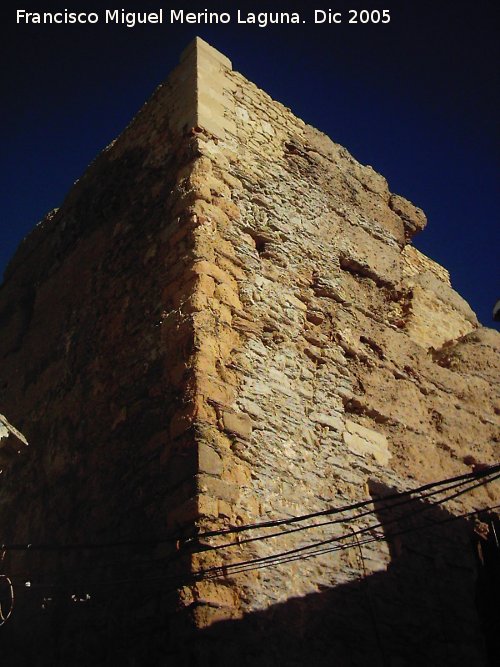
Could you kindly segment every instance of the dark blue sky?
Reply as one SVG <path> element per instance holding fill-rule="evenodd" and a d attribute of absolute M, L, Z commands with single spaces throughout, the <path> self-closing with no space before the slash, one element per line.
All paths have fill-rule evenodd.
<path fill-rule="evenodd" d="M 496 120 L 499 99 L 498 72 L 499 52 L 493 1 L 458 3 L 453 0 L 381 2 L 277 2 L 234 3 L 205 1 L 186 4 L 124 3 L 116 6 L 133 10 L 182 8 L 186 10 L 255 11 L 298 11 L 308 20 L 315 9 L 331 7 L 347 16 L 348 8 L 390 8 L 390 25 L 304 25 L 261 28 L 241 25 L 211 26 L 154 25 L 132 29 L 100 23 L 94 26 L 24 26 L 15 24 L 15 10 L 22 6 L 31 11 L 114 9 L 114 5 L 101 2 L 15 5 L 2 11 L 2 143 L 1 162 L 0 273 L 22 239 L 47 211 L 60 205 L 67 191 L 98 152 L 121 131 L 159 82 L 176 66 L 180 52 L 197 33 L 231 58 L 234 67 L 305 120 L 347 148 L 359 161 L 371 165 L 388 179 L 391 190 L 405 196 L 424 209 L 430 221 L 426 230 L 414 240 L 417 247 L 450 270 L 453 286 L 469 301 L 482 322 L 492 327 L 491 308 L 500 295 L 498 251 L 498 138 Z"/>

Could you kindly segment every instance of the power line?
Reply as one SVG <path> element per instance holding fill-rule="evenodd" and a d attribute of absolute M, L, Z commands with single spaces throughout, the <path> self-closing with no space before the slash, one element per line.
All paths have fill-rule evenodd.
<path fill-rule="evenodd" d="M 184 538 L 180 538 L 178 533 L 156 538 L 95 543 L 80 543 L 66 544 L 44 543 L 0 544 L 0 551 L 59 551 L 105 549 L 129 546 L 154 546 L 165 543 L 186 545 L 193 541 L 217 536 L 241 533 L 246 531 L 294 524 L 314 518 L 339 514 L 362 508 L 374 503 L 373 499 L 361 501 L 346 506 L 331 508 L 288 518 L 260 522 L 216 530 L 206 531 L 198 533 L 194 536 Z M 377 500 L 386 501 L 421 493 L 437 487 L 469 480 L 480 479 L 500 471 L 500 464 L 495 464 L 484 469 L 437 481 L 431 482 L 416 488 L 404 491 L 391 493 Z"/>
<path fill-rule="evenodd" d="M 202 580 L 209 580 L 300 560 L 304 560 L 324 554 L 351 548 L 353 545 L 339 544 L 331 546 L 334 542 L 338 543 L 353 535 L 357 537 L 373 531 L 377 528 L 384 528 L 389 524 L 420 514 L 453 499 L 478 487 L 500 478 L 500 474 L 489 480 L 480 481 L 434 503 L 429 504 L 417 511 L 409 513 L 385 523 L 374 524 L 362 529 L 331 538 L 267 556 L 203 569 L 191 573 L 188 579 L 177 577 L 153 577 L 113 580 L 87 584 L 87 588 L 134 583 L 176 581 L 182 586 Z M 406 529 L 386 536 L 382 535 L 368 538 L 358 543 L 362 546 L 373 542 L 384 541 L 399 535 L 432 528 L 438 525 L 495 509 L 500 506 L 494 506 L 471 511 L 465 514 L 455 515 L 444 520 L 429 525 Z M 33 584 L 38 588 L 66 588 L 61 586 L 46 584 Z"/>
<path fill-rule="evenodd" d="M 359 539 L 352 527 L 349 527 L 352 532 L 358 549 L 364 576 L 364 584 L 363 588 L 371 621 L 373 626 L 379 650 L 384 664 L 389 665 L 382 638 L 373 605 L 368 585 L 368 579 L 364 556 Z"/>
<path fill-rule="evenodd" d="M 462 489 L 449 496 L 428 505 L 408 514 L 405 518 L 409 518 L 454 499 L 478 487 L 500 478 L 500 473 L 491 479 L 480 481 L 464 489 Z M 310 549 L 332 543 L 332 542 L 347 539 L 351 533 L 346 533 L 337 537 L 330 538 L 282 552 L 275 557 L 280 557 L 302 552 L 305 552 Z M 355 531 L 355 535 L 361 535 L 381 527 L 383 528 L 390 524 L 400 521 L 402 517 L 396 517 L 384 523 L 380 522 Z M 234 564 L 228 564 L 223 567 L 227 570 L 235 567 L 258 562 L 263 562 L 274 559 L 275 555 L 270 555 L 255 559 Z M 217 570 L 215 566 L 212 570 Z"/>
<path fill-rule="evenodd" d="M 281 525 L 286 525 L 295 523 L 318 517 L 332 515 L 358 509 L 374 503 L 373 499 L 362 501 L 338 508 L 330 508 L 307 514 L 282 519 L 250 524 L 224 529 L 210 531 L 206 531 L 195 536 L 184 540 L 186 542 L 192 539 L 199 539 L 218 536 L 233 533 L 238 533 L 259 528 L 275 527 Z M 426 491 L 435 487 L 470 479 L 477 479 L 488 476 L 496 472 L 500 472 L 500 464 L 497 464 L 483 468 L 484 469 L 437 481 L 428 483 L 414 489 L 388 494 L 377 500 L 387 501 Z"/>
<path fill-rule="evenodd" d="M 383 507 L 374 508 L 349 517 L 339 518 L 280 531 L 226 543 L 214 545 L 202 544 L 191 542 L 187 545 L 189 549 L 189 554 L 194 554 L 206 551 L 216 551 L 232 547 L 239 547 L 251 543 L 286 536 L 298 532 L 340 524 L 346 524 L 371 515 L 392 511 L 396 508 L 427 499 L 434 496 L 464 485 L 468 481 L 460 481 L 445 487 L 432 490 L 416 498 L 406 497 L 400 502 Z M 115 560 L 89 564 L 85 567 L 80 567 L 76 570 L 64 570 L 64 576 L 79 575 L 83 572 L 116 567 L 124 564 L 123 560 L 119 561 Z M 150 566 L 163 561 L 150 558 L 146 560 L 133 563 L 134 567 Z M 171 552 L 167 562 L 173 561 L 174 556 L 179 557 L 186 554 L 180 548 Z M 25 575 L 24 579 L 29 579 L 33 575 Z M 17 573 L 16 577 L 23 577 Z"/>
<path fill-rule="evenodd" d="M 15 597 L 13 585 L 11 578 L 5 574 L 0 573 L 0 586 L 2 582 L 4 583 L 8 593 L 9 601 L 7 611 L 4 610 L 1 600 L 0 603 L 0 626 L 4 625 L 8 620 L 12 614 L 14 609 L 15 601 Z M 2 564 L 5 557 L 5 552 L 2 552 L 0 559 L 0 565 Z"/>
<path fill-rule="evenodd" d="M 252 537 L 237 541 L 214 545 L 191 542 L 187 545 L 191 548 L 188 553 L 193 554 L 205 551 L 216 551 L 236 546 L 240 547 L 246 544 L 284 536 L 294 533 L 337 524 L 345 524 L 376 513 L 377 514 L 392 511 L 396 508 L 427 499 L 438 494 L 444 493 L 466 484 L 471 481 L 471 476 L 467 475 L 465 480 L 461 475 L 460 481 L 423 493 L 417 498 L 408 497 L 407 494 L 400 494 L 405 497 L 399 502 L 365 511 L 349 517 L 344 517 L 318 523 L 310 524 L 276 532 Z M 85 568 L 79 567 L 77 571 L 64 570 L 65 577 L 76 574 L 80 574 L 84 571 L 93 571 L 97 568 L 102 569 L 117 567 L 123 565 L 123 561 L 104 562 L 90 564 Z M 150 566 L 162 561 L 150 558 L 145 561 L 133 562 L 134 567 Z M 182 557 L 183 551 L 179 548 L 170 554 L 169 561 L 176 557 Z M 369 531 L 383 524 L 379 523 L 368 527 Z M 391 494 L 391 497 L 399 498 L 399 494 Z M 385 502 L 389 496 L 384 496 L 381 500 Z M 487 481 L 494 481 L 495 477 L 489 480 L 483 477 Z M 31 573 L 24 578 L 32 578 Z M 408 513 L 405 518 L 411 517 Z M 490 475 L 492 471 L 487 471 Z M 467 492 L 467 488 L 462 492 Z"/>
<path fill-rule="evenodd" d="M 407 498 L 399 503 L 395 503 L 388 506 L 371 509 L 347 518 L 341 518 L 307 525 L 263 535 L 247 538 L 233 542 L 228 542 L 221 544 L 213 545 L 194 542 L 195 538 L 191 539 L 188 545 L 194 543 L 199 548 L 190 550 L 190 553 L 198 553 L 204 551 L 224 549 L 233 546 L 239 546 L 258 541 L 265 540 L 276 537 L 282 537 L 294 533 L 342 523 L 347 523 L 377 513 L 381 513 L 391 511 L 398 507 L 424 500 L 436 495 L 464 485 L 467 482 L 459 481 L 447 486 L 443 489 L 435 489 L 417 498 Z M 488 482 L 496 480 L 500 475 L 499 475 L 487 480 Z M 385 497 L 381 500 L 385 501 L 388 497 Z"/>
<path fill-rule="evenodd" d="M 194 573 L 188 578 L 179 576 L 173 577 L 158 577 L 123 579 L 104 582 L 95 582 L 85 587 L 89 590 L 93 587 L 101 587 L 107 585 L 147 584 L 155 584 L 168 581 L 172 587 L 163 592 L 173 592 L 180 586 L 192 584 L 204 580 L 210 580 L 222 578 L 244 572 L 250 572 L 271 567 L 304 560 L 339 551 L 344 551 L 357 547 L 357 543 L 340 544 L 319 549 L 308 553 L 297 554 L 282 559 L 278 554 L 273 562 L 259 563 L 257 560 L 255 566 L 243 568 L 229 572 L 230 566 L 218 566 L 209 570 L 201 570 Z M 495 510 L 500 508 L 500 504 L 475 510 L 466 513 L 455 515 L 429 525 L 405 529 L 386 535 L 379 535 L 359 542 L 360 546 L 388 540 L 401 535 L 429 530 L 445 524 Z M 74 590 L 69 588 L 45 583 L 30 584 L 30 588 L 41 589 L 56 589 L 70 591 Z"/>
<path fill-rule="evenodd" d="M 339 544 L 339 545 L 322 548 L 308 553 L 298 554 L 284 558 L 277 558 L 273 562 L 259 563 L 254 567 L 247 567 L 237 570 L 229 572 L 232 575 L 284 564 L 316 557 L 330 553 L 347 550 L 358 545 L 352 544 Z M 373 543 L 390 540 L 398 536 L 430 529 L 456 520 L 469 518 L 475 515 L 500 508 L 500 505 L 491 506 L 465 513 L 453 516 L 443 520 L 424 526 L 402 530 L 386 535 L 378 535 L 374 537 L 366 539 L 358 543 L 362 546 Z M 213 575 L 194 580 L 193 583 L 200 580 L 211 579 L 217 579 L 225 576 L 229 573 L 223 571 L 229 568 L 219 565 L 220 573 L 214 572 Z"/>
<path fill-rule="evenodd" d="M 409 503 L 414 503 L 418 499 L 407 498 L 401 502 L 392 504 L 386 507 L 382 507 L 349 517 L 295 528 L 288 531 L 282 531 L 268 535 L 262 535 L 244 540 L 216 545 L 198 545 L 200 548 L 191 548 L 189 554 L 198 553 L 208 550 L 219 550 L 234 546 L 240 546 L 250 542 L 262 541 L 272 537 L 284 536 L 292 532 L 317 528 L 340 523 L 348 523 L 371 514 L 395 510 L 393 509 Z M 464 489 L 453 495 L 420 509 L 416 513 L 420 513 L 440 503 L 445 502 L 476 487 L 495 480 L 498 475 L 490 479 L 486 479 Z M 443 493 L 464 485 L 465 481 L 460 481 L 441 489 L 428 492 L 425 496 L 421 496 L 418 500 L 423 500 L 439 493 Z M 110 568 L 124 564 L 121 562 L 106 562 L 90 565 L 85 569 L 90 570 Z M 134 567 L 148 566 L 161 561 L 149 559 L 148 560 L 134 563 Z M 361 534 L 382 526 L 382 523 L 372 524 L 357 533 Z M 182 551 L 175 551 L 170 554 L 170 559 L 174 556 L 183 556 Z M 408 519 L 415 513 L 408 513 L 403 518 Z M 315 547 L 316 542 L 306 547 L 302 547 L 302 549 Z M 76 573 L 64 571 L 65 577 Z M 385 523 L 387 525 L 398 519 L 394 519 Z M 79 568 L 76 574 L 80 574 L 83 568 Z M 384 496 L 381 500 L 386 501 L 388 496 Z M 467 481 L 471 481 L 470 476 L 467 476 Z M 192 547 L 197 546 L 192 542 Z M 25 578 L 31 578 L 31 574 Z"/>

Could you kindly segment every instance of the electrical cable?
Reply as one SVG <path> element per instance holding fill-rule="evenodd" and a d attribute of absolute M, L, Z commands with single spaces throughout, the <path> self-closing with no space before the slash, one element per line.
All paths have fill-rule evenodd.
<path fill-rule="evenodd" d="M 378 647 L 384 664 L 389 666 L 390 664 L 387 658 L 379 628 L 368 586 L 368 580 L 366 567 L 361 545 L 357 536 L 353 528 L 349 527 L 353 534 L 357 548 L 358 548 L 363 571 L 363 579 L 364 585 L 363 587 L 371 621 L 374 629 Z"/>
<path fill-rule="evenodd" d="M 217 536 L 244 532 L 257 529 L 293 524 L 313 518 L 338 514 L 362 508 L 373 503 L 373 499 L 361 501 L 343 507 L 331 508 L 315 512 L 283 519 L 273 520 L 209 531 L 201 532 L 194 536 L 179 539 L 178 534 L 157 538 L 153 538 L 142 540 L 130 540 L 102 543 L 47 544 L 26 543 L 22 544 L 0 544 L 0 550 L 7 551 L 53 551 L 103 549 L 127 546 L 141 546 L 156 545 L 164 543 L 179 543 L 187 544 L 193 540 L 198 540 Z M 436 487 L 461 481 L 479 479 L 490 475 L 500 470 L 500 464 L 495 464 L 481 470 L 425 484 L 414 489 L 389 494 L 379 499 L 384 502 L 414 494 L 421 493 Z"/>
<path fill-rule="evenodd" d="M 414 516 L 449 501 L 485 484 L 500 478 L 500 473 L 491 479 L 486 481 L 481 481 L 464 489 L 462 489 L 449 496 L 434 503 L 431 503 L 410 514 L 409 516 Z M 350 533 L 344 533 L 343 535 L 323 540 L 282 552 L 277 556 L 281 557 L 297 553 L 304 552 L 310 549 L 332 543 L 334 541 L 339 541 L 348 538 Z M 380 522 L 358 530 L 355 535 L 361 535 L 381 527 L 384 528 L 390 524 L 400 521 L 402 517 L 398 517 L 384 523 Z M 228 564 L 224 566 L 227 571 L 234 567 L 241 566 L 255 562 L 264 562 L 273 559 L 274 555 L 270 555 L 247 561 L 243 561 L 233 564 Z"/>
<path fill-rule="evenodd" d="M 290 529 L 254 537 L 247 538 L 233 542 L 229 542 L 215 545 L 205 544 L 197 544 L 198 550 L 191 550 L 190 553 L 198 553 L 202 551 L 215 550 L 219 550 L 234 546 L 239 546 L 257 541 L 265 540 L 276 537 L 280 537 L 294 533 L 303 531 L 357 520 L 366 516 L 391 511 L 395 508 L 411 503 L 424 500 L 438 494 L 464 485 L 466 482 L 460 481 L 441 489 L 434 490 L 417 498 L 407 498 L 399 503 L 395 503 L 386 507 L 381 507 L 363 512 L 350 517 L 331 520 Z M 497 478 L 493 478 L 487 481 L 492 481 Z M 380 500 L 385 501 L 386 497 Z M 190 540 L 189 544 L 193 543 Z"/>
<path fill-rule="evenodd" d="M 338 524 L 340 523 L 345 524 L 373 514 L 378 514 L 389 511 L 402 506 L 424 500 L 436 495 L 447 492 L 453 489 L 464 485 L 471 481 L 470 477 L 447 485 L 446 487 L 434 489 L 422 494 L 417 498 L 405 496 L 401 502 L 393 503 L 389 505 L 368 510 L 350 517 L 342 518 L 316 523 L 306 525 L 286 530 L 216 545 L 189 543 L 190 548 L 189 553 L 193 554 L 205 551 L 216 551 L 235 546 L 241 546 L 250 543 L 288 535 L 292 533 Z M 89 565 L 86 569 L 93 570 L 97 567 L 102 568 L 123 565 L 122 561 L 115 561 Z M 135 568 L 142 565 L 148 566 L 157 561 L 149 560 L 134 563 Z M 182 556 L 183 552 L 180 550 L 171 554 L 170 559 L 173 555 Z M 383 503 L 388 499 L 386 495 L 379 500 Z M 490 481 L 485 479 L 485 482 L 493 481 L 497 477 L 493 477 Z M 79 568 L 77 574 L 82 573 L 82 568 Z M 72 572 L 65 571 L 66 576 Z M 377 527 L 382 524 L 378 524 L 374 526 Z"/>
<path fill-rule="evenodd" d="M 92 586 L 137 584 L 152 583 L 158 591 L 157 584 L 169 581 L 172 588 L 168 588 L 165 592 L 175 591 L 177 587 L 193 584 L 203 580 L 212 580 L 243 572 L 250 572 L 291 562 L 300 561 L 335 552 L 347 550 L 358 545 L 352 544 L 342 544 L 320 549 L 314 552 L 296 555 L 285 559 L 276 559 L 276 562 L 259 563 L 254 567 L 249 567 L 233 572 L 226 572 L 227 566 L 220 566 L 211 569 L 219 571 L 211 573 L 207 576 L 202 576 L 206 571 L 199 571 L 187 579 L 179 577 L 163 577 L 124 579 L 90 584 Z M 381 535 L 358 542 L 362 546 L 376 542 L 385 541 L 401 535 L 428 530 L 447 523 L 462 519 L 466 519 L 485 512 L 500 509 L 500 504 L 483 508 L 458 515 L 451 516 L 446 519 L 424 526 L 402 530 L 385 536 Z M 32 584 L 32 588 L 46 589 L 69 590 L 64 587 L 43 583 Z"/>
<path fill-rule="evenodd" d="M 342 535 L 317 542 L 290 550 L 273 554 L 259 558 L 222 565 L 196 571 L 191 574 L 188 581 L 177 578 L 179 585 L 185 585 L 199 581 L 219 578 L 272 566 L 300 560 L 304 560 L 324 554 L 347 549 L 350 545 L 340 544 L 329 546 L 334 542 L 340 542 L 351 535 L 347 533 Z M 438 525 L 495 509 L 500 506 L 495 506 L 488 508 L 483 508 L 463 514 L 452 516 L 445 520 L 424 526 L 406 529 L 395 533 L 373 537 L 360 542 L 361 545 L 387 540 L 400 535 L 432 528 Z M 103 581 L 99 583 L 89 583 L 87 587 L 97 586 L 122 585 L 130 583 L 153 582 L 164 582 L 170 578 L 162 576 L 151 578 L 140 578 Z M 474 489 L 497 479 L 500 475 L 496 475 L 493 479 L 482 481 L 465 489 L 459 491 L 446 498 L 430 504 L 416 512 L 411 513 L 410 516 L 427 511 Z M 378 527 L 386 528 L 388 522 L 376 524 L 353 532 L 356 536 L 371 532 Z M 34 584 L 39 588 L 62 588 L 49 584 Z M 389 522 L 399 521 L 403 518 L 408 518 L 408 514 Z"/>
<path fill-rule="evenodd" d="M 305 560 L 334 552 L 347 550 L 355 546 L 351 544 L 337 544 L 339 545 L 322 548 L 312 552 L 299 554 L 284 558 L 278 558 L 274 561 L 262 563 L 258 563 L 254 568 L 249 566 L 228 572 L 229 566 L 219 566 L 220 572 L 208 573 L 210 576 L 204 576 L 194 579 L 192 583 L 202 580 L 207 580 L 216 579 L 230 575 L 239 574 L 243 572 L 248 572 L 297 561 Z M 386 541 L 405 534 L 417 532 L 434 528 L 434 527 L 460 519 L 466 519 L 478 514 L 500 508 L 500 504 L 494 506 L 488 507 L 462 514 L 453 516 L 426 526 L 421 526 L 399 531 L 386 535 L 378 535 L 374 537 L 366 539 L 358 543 L 362 546 L 377 542 Z"/>
<path fill-rule="evenodd" d="M 8 591 L 9 599 L 8 611 L 5 614 L 3 607 L 1 599 L 0 601 L 0 627 L 4 625 L 8 620 L 12 614 L 14 609 L 15 601 L 15 597 L 13 584 L 11 579 L 5 574 L 0 574 L 0 587 L 3 581 L 5 582 Z M 5 556 L 5 551 L 3 551 L 0 561 L 0 564 L 2 564 L 4 560 Z"/>
<path fill-rule="evenodd" d="M 373 499 L 361 501 L 339 508 L 330 508 L 316 512 L 288 518 L 244 525 L 221 530 L 207 531 L 198 534 L 193 538 L 187 538 L 186 541 L 190 539 L 198 539 L 222 535 L 230 533 L 239 533 L 247 530 L 291 524 L 313 518 L 331 515 L 361 508 L 374 503 Z M 478 479 L 500 471 L 500 463 L 484 468 L 484 469 L 437 481 L 428 483 L 414 489 L 389 494 L 380 499 L 384 501 L 395 499 L 417 493 L 426 491 L 434 487 L 469 479 Z"/>
<path fill-rule="evenodd" d="M 14 591 L 13 584 L 11 580 L 8 576 L 4 574 L 0 574 L 0 584 L 3 580 L 7 586 L 7 591 L 8 589 L 10 599 L 9 606 L 7 613 L 4 613 L 3 607 L 0 601 L 0 626 L 4 625 L 13 613 L 15 602 L 15 596 Z"/>
<path fill-rule="evenodd" d="M 434 503 L 429 504 L 415 512 L 405 515 L 406 519 L 416 514 L 419 514 L 430 509 L 435 506 L 459 496 L 479 486 L 481 486 L 500 477 L 500 474 L 495 476 L 490 480 L 480 481 L 463 489 L 452 495 L 442 499 Z M 297 551 L 302 551 L 326 544 L 338 539 L 345 539 L 345 535 L 336 538 L 332 538 L 300 547 L 291 551 L 294 553 Z M 398 517 L 388 522 L 373 524 L 356 532 L 360 535 L 372 531 L 376 528 L 382 527 L 398 521 L 402 518 Z M 276 556 L 272 554 L 269 556 L 263 557 L 249 561 L 243 561 L 225 566 L 227 568 L 231 568 L 271 559 Z M 213 545 L 212 550 L 217 550 L 228 545 Z M 194 550 L 190 551 L 190 554 L 206 550 L 205 546 L 198 551 Z M 344 521 L 339 522 L 346 523 L 357 518 L 352 517 Z M 288 555 L 289 552 L 278 553 L 279 556 Z M 152 561 L 148 560 L 146 565 L 150 565 Z M 265 539 L 265 536 L 261 536 L 259 539 Z M 396 505 L 386 508 L 389 510 Z M 236 541 L 235 545 L 239 545 Z M 334 522 L 338 523 L 339 521 Z"/>

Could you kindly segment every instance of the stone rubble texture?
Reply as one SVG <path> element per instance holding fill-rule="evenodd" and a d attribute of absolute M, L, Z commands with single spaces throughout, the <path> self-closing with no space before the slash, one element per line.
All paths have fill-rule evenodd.
<path fill-rule="evenodd" d="M 1 411 L 25 434 L 31 446 L 1 475 L 0 522 L 3 542 L 66 543 L 138 540 L 284 518 L 371 499 L 376 484 L 399 491 L 471 470 L 471 464 L 498 462 L 500 335 L 481 326 L 467 303 L 452 289 L 448 272 L 414 248 L 410 239 L 427 225 L 423 211 L 389 190 L 386 180 L 232 69 L 230 61 L 198 38 L 183 54 L 180 64 L 119 137 L 92 164 L 58 210 L 52 211 L 23 242 L 7 270 L 0 294 Z M 5 629 L 7 645 L 18 656 L 39 655 L 39 664 L 111 664 L 111 654 L 133 664 L 157 664 L 174 657 L 178 664 L 361 665 L 486 664 L 484 644 L 474 601 L 475 564 L 470 523 L 456 522 L 442 528 L 263 569 L 189 583 L 191 572 L 301 547 L 350 529 L 346 526 L 326 526 L 216 551 L 172 553 L 168 544 L 124 548 L 113 554 L 89 551 L 61 554 L 7 552 L 3 567 L 14 573 L 38 573 L 40 581 L 79 582 L 131 579 L 130 585 L 98 588 L 87 608 L 54 599 L 44 614 L 30 591 L 20 591 L 17 612 Z M 499 482 L 459 497 L 434 513 L 437 519 L 499 504 Z M 23 641 L 27 616 L 34 617 L 30 648 Z M 362 517 L 355 528 L 370 526 L 371 517 Z M 140 583 L 144 576 L 164 584 Z"/>

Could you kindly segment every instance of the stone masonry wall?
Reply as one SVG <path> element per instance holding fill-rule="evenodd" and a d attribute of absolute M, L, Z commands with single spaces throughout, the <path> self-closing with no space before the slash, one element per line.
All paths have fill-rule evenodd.
<path fill-rule="evenodd" d="M 210 259 L 208 293 L 213 293 L 213 281 L 229 295 L 222 327 L 206 326 L 229 345 L 214 361 L 219 385 L 207 396 L 215 411 L 200 425 L 202 442 L 218 455 L 217 467 L 203 470 L 203 529 L 287 517 L 368 499 L 373 479 L 400 490 L 470 470 L 470 462 L 495 463 L 498 427 L 498 394 L 491 379 L 498 376 L 498 334 L 480 327 L 468 305 L 452 290 L 447 272 L 410 246 L 411 237 L 426 224 L 424 213 L 390 191 L 384 178 L 357 163 L 348 152 L 305 124 L 240 75 L 227 69 L 222 123 L 237 120 L 200 138 L 200 150 L 210 161 L 206 177 L 223 175 L 229 190 L 222 195 L 237 206 L 238 214 L 215 224 L 217 241 Z M 433 538 L 418 537 L 424 559 L 437 551 L 450 564 L 447 575 L 431 564 L 424 576 L 441 582 L 441 594 L 463 602 L 442 631 L 422 645 L 422 638 L 435 622 L 436 590 L 422 601 L 421 563 L 414 564 L 415 581 L 405 587 L 406 599 L 394 600 L 391 591 L 376 601 L 386 641 L 394 653 L 423 664 L 438 657 L 452 662 L 466 653 L 479 663 L 483 649 L 474 603 L 474 556 L 468 527 L 436 545 Z M 204 587 L 204 595 L 187 595 L 186 602 L 206 603 L 197 607 L 198 623 L 209 624 L 220 617 L 235 617 L 234 605 L 247 615 L 330 587 L 357 581 L 361 575 L 359 555 L 350 551 L 225 578 L 223 582 Z M 331 526 L 194 557 L 194 569 L 265 556 L 333 536 Z M 395 555 L 387 542 L 364 548 L 364 577 L 386 572 Z M 499 500 L 497 488 L 482 488 L 445 506 L 456 515 Z M 350 611 L 351 630 L 342 629 L 344 655 L 359 652 L 359 627 L 366 624 L 366 610 Z M 453 366 L 443 359 L 444 350 L 467 347 L 471 357 L 487 354 L 492 367 Z M 405 609 L 419 607 L 420 631 L 412 624 L 402 625 Z M 210 300 L 201 306 L 219 319 Z M 212 192 L 212 203 L 220 202 L 221 192 Z"/>
<path fill-rule="evenodd" d="M 30 445 L 5 471 L 0 497 L 3 542 L 95 542 L 177 535 L 178 551 L 167 542 L 128 547 L 109 555 L 87 551 L 66 556 L 8 552 L 4 565 L 21 583 L 26 572 L 58 583 L 65 592 L 76 571 L 82 586 L 93 591 L 92 603 L 76 608 L 55 594 L 42 621 L 34 610 L 43 593 L 23 592 L 6 640 L 13 654 L 43 655 L 44 664 L 82 664 L 111 664 L 119 657 L 131 664 L 161 664 L 167 656 L 182 664 L 356 664 L 452 664 L 486 664 L 481 630 L 474 604 L 475 564 L 470 523 L 461 520 L 438 532 L 419 533 L 281 565 L 213 578 L 192 576 L 202 570 L 298 548 L 349 530 L 349 525 L 325 526 L 215 550 L 192 549 L 183 538 L 202 531 L 290 517 L 377 497 L 497 462 L 499 335 L 480 326 L 468 305 L 451 288 L 448 272 L 411 246 L 411 237 L 426 225 L 424 212 L 390 191 L 386 180 L 232 70 L 229 60 L 198 39 L 184 52 L 181 63 L 119 138 L 98 157 L 64 202 L 24 241 L 9 268 L 0 293 L 2 376 L 0 411 L 25 434 Z M 463 496 L 428 515 L 434 521 L 498 503 L 498 483 Z M 22 647 L 25 615 L 34 616 L 32 645 Z M 208 547 L 229 541 L 221 536 L 203 541 Z M 388 519 L 382 501 L 377 515 L 383 526 Z M 409 519 L 394 512 L 391 520 L 406 526 Z M 369 526 L 371 518 L 358 519 L 354 528 Z M 106 589 L 105 580 L 130 582 Z"/>
<path fill-rule="evenodd" d="M 3 640 L 3 654 L 15 664 L 86 664 L 107 664 L 123 652 L 168 650 L 170 635 L 168 613 L 177 607 L 169 585 L 158 591 L 133 580 L 165 575 L 165 560 L 171 559 L 172 546 L 149 541 L 193 523 L 196 514 L 198 454 L 192 434 L 177 426 L 198 400 L 186 364 L 196 349 L 195 323 L 197 238 L 196 197 L 200 164 L 194 131 L 197 126 L 197 52 L 190 48 L 181 63 L 121 135 L 96 160 L 75 185 L 60 208 L 49 213 L 22 244 L 7 270 L 0 294 L 1 406 L 9 420 L 26 435 L 30 446 L 3 470 L 0 503 L 1 543 L 66 544 L 146 541 L 146 545 L 100 550 L 7 552 L 2 564 L 15 583 L 16 609 Z M 85 589 L 92 601 L 79 607 L 71 598 Z M 169 564 L 168 576 L 185 573 L 186 563 Z M 106 592 L 101 589 L 101 581 L 128 581 L 128 585 L 112 584 Z M 26 618 L 30 618 L 31 642 L 25 642 Z"/>

